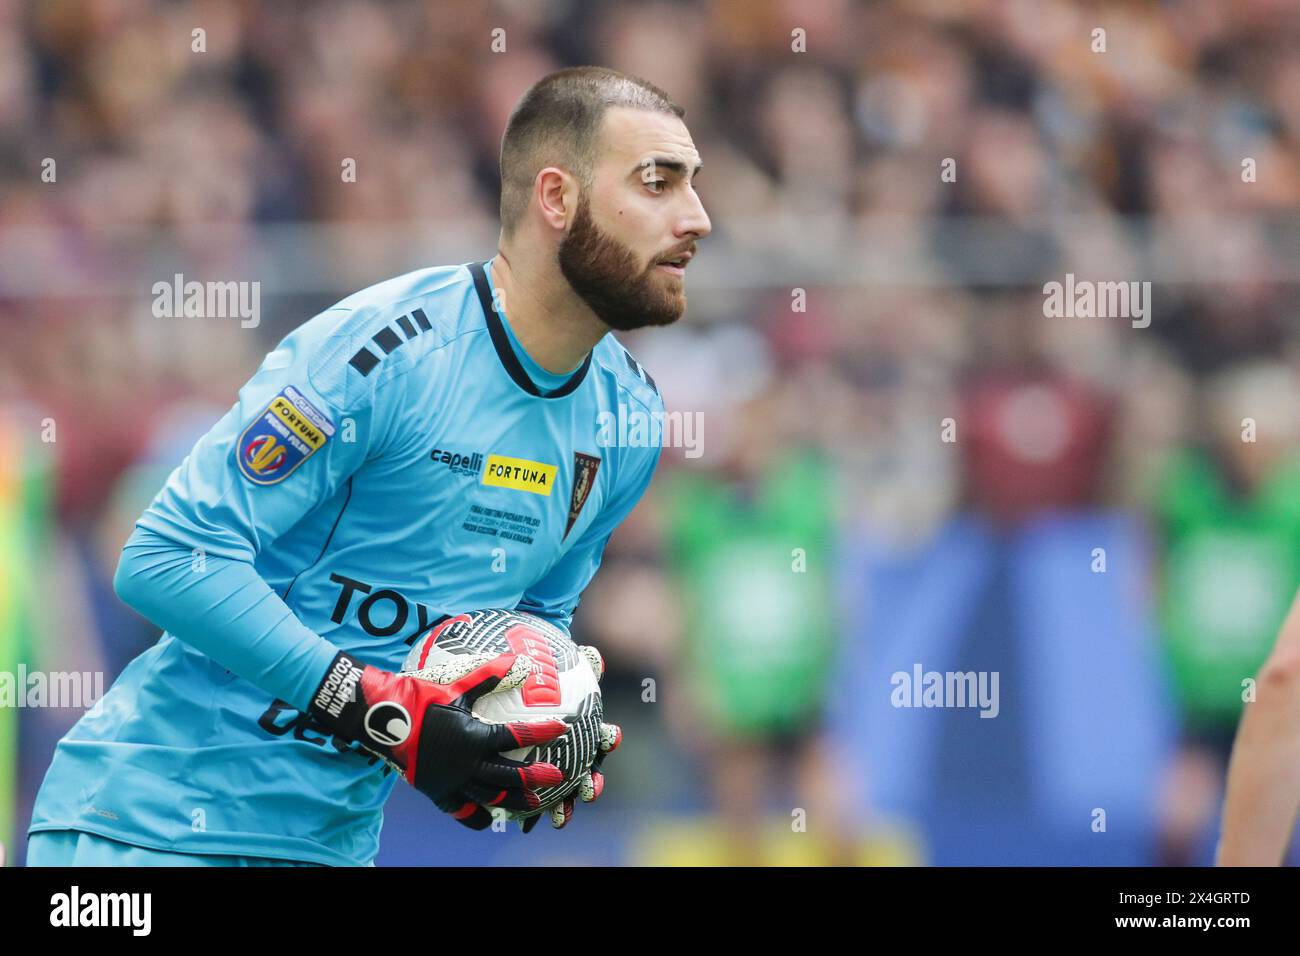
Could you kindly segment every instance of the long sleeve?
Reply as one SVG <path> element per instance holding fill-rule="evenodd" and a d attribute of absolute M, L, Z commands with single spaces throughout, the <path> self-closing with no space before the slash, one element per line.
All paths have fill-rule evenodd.
<path fill-rule="evenodd" d="M 332 347 L 327 324 L 348 314 L 334 309 L 289 335 L 241 390 L 235 407 L 200 439 L 140 519 L 125 547 L 113 583 L 120 598 L 167 632 L 270 693 L 303 708 L 339 649 L 306 627 L 257 572 L 254 562 L 260 550 L 314 509 L 338 494 L 367 457 L 378 453 L 387 423 L 375 410 L 374 391 L 348 396 L 330 385 L 349 381 L 332 369 L 340 350 Z"/>

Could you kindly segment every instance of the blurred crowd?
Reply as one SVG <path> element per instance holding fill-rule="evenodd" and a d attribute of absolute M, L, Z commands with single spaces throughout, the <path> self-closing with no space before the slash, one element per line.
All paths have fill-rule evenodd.
<path fill-rule="evenodd" d="M 512 103 L 536 78 L 561 66 L 598 62 L 650 79 L 679 101 L 706 166 L 696 185 L 715 225 L 687 279 L 692 304 L 680 325 L 623 339 L 658 382 L 670 410 L 702 416 L 703 455 L 667 448 L 651 494 L 615 536 L 574 624 L 610 660 L 609 709 L 623 717 L 632 755 L 611 763 L 610 803 L 669 819 L 667 835 L 639 858 L 682 844 L 681 859 L 756 861 L 764 820 L 805 808 L 823 860 L 865 859 L 896 816 L 921 830 L 912 859 L 945 862 L 947 799 L 931 793 L 934 816 L 892 806 L 880 782 L 896 773 L 853 735 L 877 730 L 857 702 L 890 690 L 856 681 L 881 636 L 873 625 L 919 606 L 948 606 L 953 666 L 1015 670 L 1045 646 L 1076 639 L 1061 594 L 1089 586 L 1058 576 L 1025 586 L 1012 574 L 965 586 L 937 566 L 956 523 L 975 521 L 984 537 L 964 539 L 975 561 L 1011 562 L 1042 535 L 1080 549 L 1082 574 L 1096 574 L 1095 541 L 1061 516 L 1116 516 L 1141 542 L 1101 596 L 1155 663 L 1139 683 L 1171 725 L 1150 766 L 1130 768 L 1153 802 L 1127 862 L 1205 862 L 1244 680 L 1263 659 L 1300 578 L 1300 6 L 1286 0 L 1079 2 L 1036 0 L 605 2 L 311 2 L 112 0 L 0 3 L 0 409 L 34 436 L 53 419 L 47 590 L 58 607 L 37 638 L 44 661 L 115 673 L 157 634 L 114 601 L 108 581 L 135 516 L 282 334 L 351 291 L 410 268 L 490 257 L 495 246 L 498 142 Z M 229 319 L 157 319 L 149 309 L 150 286 L 173 276 L 262 281 L 264 321 L 254 330 Z M 1067 275 L 1153 282 L 1152 321 L 1044 317 L 1042 284 Z M 23 715 L 18 830 L 57 736 L 77 715 Z M 990 745 L 981 720 L 943 729 L 941 751 L 975 763 Z M 1025 710 L 1007 720 L 1027 753 L 1047 731 Z M 1024 769 L 987 785 L 991 807 L 1034 774 Z M 718 815 L 695 843 L 671 824 L 699 814 Z M 1026 862 L 1091 861 L 1035 846 Z M 987 846 L 970 843 L 973 859 L 1001 862 Z M 962 785 L 936 771 L 935 790 Z"/>

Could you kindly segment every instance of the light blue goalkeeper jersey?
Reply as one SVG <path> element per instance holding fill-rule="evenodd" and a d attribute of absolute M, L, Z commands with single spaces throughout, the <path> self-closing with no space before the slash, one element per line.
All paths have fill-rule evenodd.
<path fill-rule="evenodd" d="M 493 303 L 490 267 L 479 263 L 419 270 L 361 291 L 308 321 L 284 339 L 240 392 L 235 406 L 196 445 L 137 523 L 114 581 L 121 597 L 166 630 L 159 642 L 130 663 L 108 693 L 61 740 L 35 803 L 30 831 L 77 828 L 146 847 L 194 853 L 272 857 L 340 865 L 367 865 L 377 854 L 383 806 L 397 778 L 383 762 L 322 730 L 304 711 L 339 648 L 382 669 L 398 670 L 412 643 L 444 616 L 479 608 L 520 607 L 568 628 L 579 597 L 595 572 L 608 537 L 643 495 L 658 462 L 663 405 L 653 380 L 609 333 L 570 375 L 549 375 L 526 356 Z"/>

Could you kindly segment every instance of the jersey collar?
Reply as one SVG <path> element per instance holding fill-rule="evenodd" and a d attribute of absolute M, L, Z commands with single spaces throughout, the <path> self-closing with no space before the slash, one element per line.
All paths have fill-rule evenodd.
<path fill-rule="evenodd" d="M 499 359 L 515 383 L 527 393 L 542 398 L 558 398 L 570 394 L 580 385 L 587 375 L 592 359 L 592 352 L 588 353 L 581 366 L 559 387 L 545 392 L 538 388 L 522 366 L 511 346 L 500 316 L 493 306 L 489 282 L 485 271 L 487 260 L 468 264 L 477 294 L 484 315 L 491 340 Z"/>

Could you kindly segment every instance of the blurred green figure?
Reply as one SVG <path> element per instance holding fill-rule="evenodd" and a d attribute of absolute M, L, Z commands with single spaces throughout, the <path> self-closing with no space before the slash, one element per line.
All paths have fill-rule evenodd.
<path fill-rule="evenodd" d="M 1221 373 L 1205 392 L 1206 442 L 1180 450 L 1166 465 L 1157 488 L 1157 527 L 1161 542 L 1160 625 L 1182 722 L 1181 751 L 1166 788 L 1161 864 L 1191 865 L 1219 798 L 1232 741 L 1252 679 L 1268 656 L 1300 580 L 1300 458 L 1297 454 L 1297 392 L 1289 369 L 1274 365 L 1252 365 Z"/>
<path fill-rule="evenodd" d="M 679 469 L 664 478 L 663 493 L 669 566 L 682 602 L 681 678 L 689 689 L 695 726 L 712 729 L 708 739 L 695 741 L 704 748 L 714 794 L 727 826 L 728 863 L 759 864 L 760 829 L 768 796 L 783 797 L 783 781 L 793 782 L 790 807 L 807 808 L 807 833 L 823 846 L 822 858 L 840 863 L 835 798 L 820 732 L 837 632 L 831 573 L 836 524 L 831 465 L 819 451 L 780 440 L 768 411 L 776 412 L 765 399 L 751 404 L 722 466 L 715 471 Z"/>
<path fill-rule="evenodd" d="M 36 668 L 34 632 L 38 629 L 40 614 L 36 578 L 48 564 L 45 550 L 48 521 L 48 497 L 53 478 L 51 459 L 46 447 L 33 441 L 21 423 L 30 416 L 11 415 L 8 409 L 0 408 L 0 679 L 6 686 L 0 689 L 0 865 L 14 863 L 15 819 L 18 785 L 18 721 L 22 712 L 11 695 L 22 694 L 17 685 L 19 663 Z"/>

